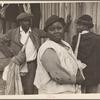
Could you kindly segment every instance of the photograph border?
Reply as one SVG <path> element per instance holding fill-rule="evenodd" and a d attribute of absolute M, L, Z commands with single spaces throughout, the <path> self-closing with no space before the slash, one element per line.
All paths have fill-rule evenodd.
<path fill-rule="evenodd" d="M 8 100 L 9 99 L 17 100 L 17 99 L 21 100 L 19 99 L 23 100 L 28 99 L 28 100 L 35 99 L 39 99 L 37 100 L 42 99 L 46 99 L 44 100 L 49 99 L 47 100 L 52 99 L 62 99 L 60 100 L 67 99 L 69 100 L 74 99 L 72 100 L 76 99 L 74 100 L 78 99 L 82 100 L 86 99 L 85 100 L 89 99 L 93 100 L 91 99 L 100 99 L 100 94 L 73 94 L 59 95 L 61 94 L 57 95 L 53 95 L 49 94 L 50 95 L 8 95 L 10 96 L 6 95 L 2 95 L 1 94 L 0 99 Z M 16 0 L 18 1 L 14 0 L 16 1 L 12 0 L 2 0 L 4 1 L 0 0 L 0 3 L 24 3 L 22 2 L 27 3 L 40 3 L 38 2 L 45 3 L 65 3 L 68 2 L 68 3 L 72 2 L 70 3 L 75 2 L 100 2 L 99 0 L 94 1 L 96 0 L 89 0 L 87 1 L 88 0 L 81 1 L 83 0 L 73 0 L 75 1 L 71 0 L 61 0 L 63 1 L 59 0 L 40 0 L 42 1 L 38 0 Z"/>

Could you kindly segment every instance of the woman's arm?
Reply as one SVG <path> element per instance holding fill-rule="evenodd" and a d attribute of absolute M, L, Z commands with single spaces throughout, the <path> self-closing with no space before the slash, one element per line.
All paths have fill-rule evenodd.
<path fill-rule="evenodd" d="M 62 68 L 58 57 L 57 56 L 56 52 L 52 49 L 47 49 L 42 56 L 41 59 L 42 64 L 52 79 L 55 81 L 59 84 L 72 84 L 76 83 L 76 77 L 70 77 L 69 73 L 64 69 Z"/>

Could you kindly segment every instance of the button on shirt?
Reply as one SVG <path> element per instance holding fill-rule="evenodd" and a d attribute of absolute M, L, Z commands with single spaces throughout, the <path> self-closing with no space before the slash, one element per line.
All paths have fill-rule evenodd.
<path fill-rule="evenodd" d="M 26 44 L 25 52 L 26 56 L 26 60 L 27 62 L 35 60 L 37 55 L 37 50 L 34 45 L 31 39 L 30 40 L 30 36 Z M 29 29 L 25 34 L 25 32 L 22 28 L 21 26 L 20 28 L 20 33 L 21 35 L 20 42 L 24 45 L 28 36 L 31 31 L 31 28 L 29 28 Z"/>

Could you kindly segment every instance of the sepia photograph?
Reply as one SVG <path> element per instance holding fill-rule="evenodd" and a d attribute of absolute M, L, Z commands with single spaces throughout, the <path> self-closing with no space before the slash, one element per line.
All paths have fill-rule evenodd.
<path fill-rule="evenodd" d="M 92 98 L 96 97 L 100 98 L 100 39 L 100 1 L 14 1 L 16 2 L 10 1 L 0 1 L 0 94 L 4 97 L 9 96 L 14 99 L 14 95 L 21 95 L 16 98 L 21 98 L 25 97 L 29 99 L 32 97 L 32 99 L 37 98 L 45 98 L 49 99 L 62 98 L 75 98 L 79 97 L 86 98 L 85 96 Z"/>

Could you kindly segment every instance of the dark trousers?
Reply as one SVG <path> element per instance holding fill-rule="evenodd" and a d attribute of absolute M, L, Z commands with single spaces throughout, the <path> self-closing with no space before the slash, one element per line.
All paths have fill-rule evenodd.
<path fill-rule="evenodd" d="M 35 85 L 33 84 L 35 76 L 37 64 L 35 59 L 34 61 L 28 62 L 28 71 L 29 71 L 26 75 L 21 77 L 22 81 L 23 88 L 24 90 L 24 94 L 37 94 L 37 89 Z"/>
<path fill-rule="evenodd" d="M 98 85 L 93 85 L 95 86 L 82 86 L 82 93 L 98 93 Z"/>

